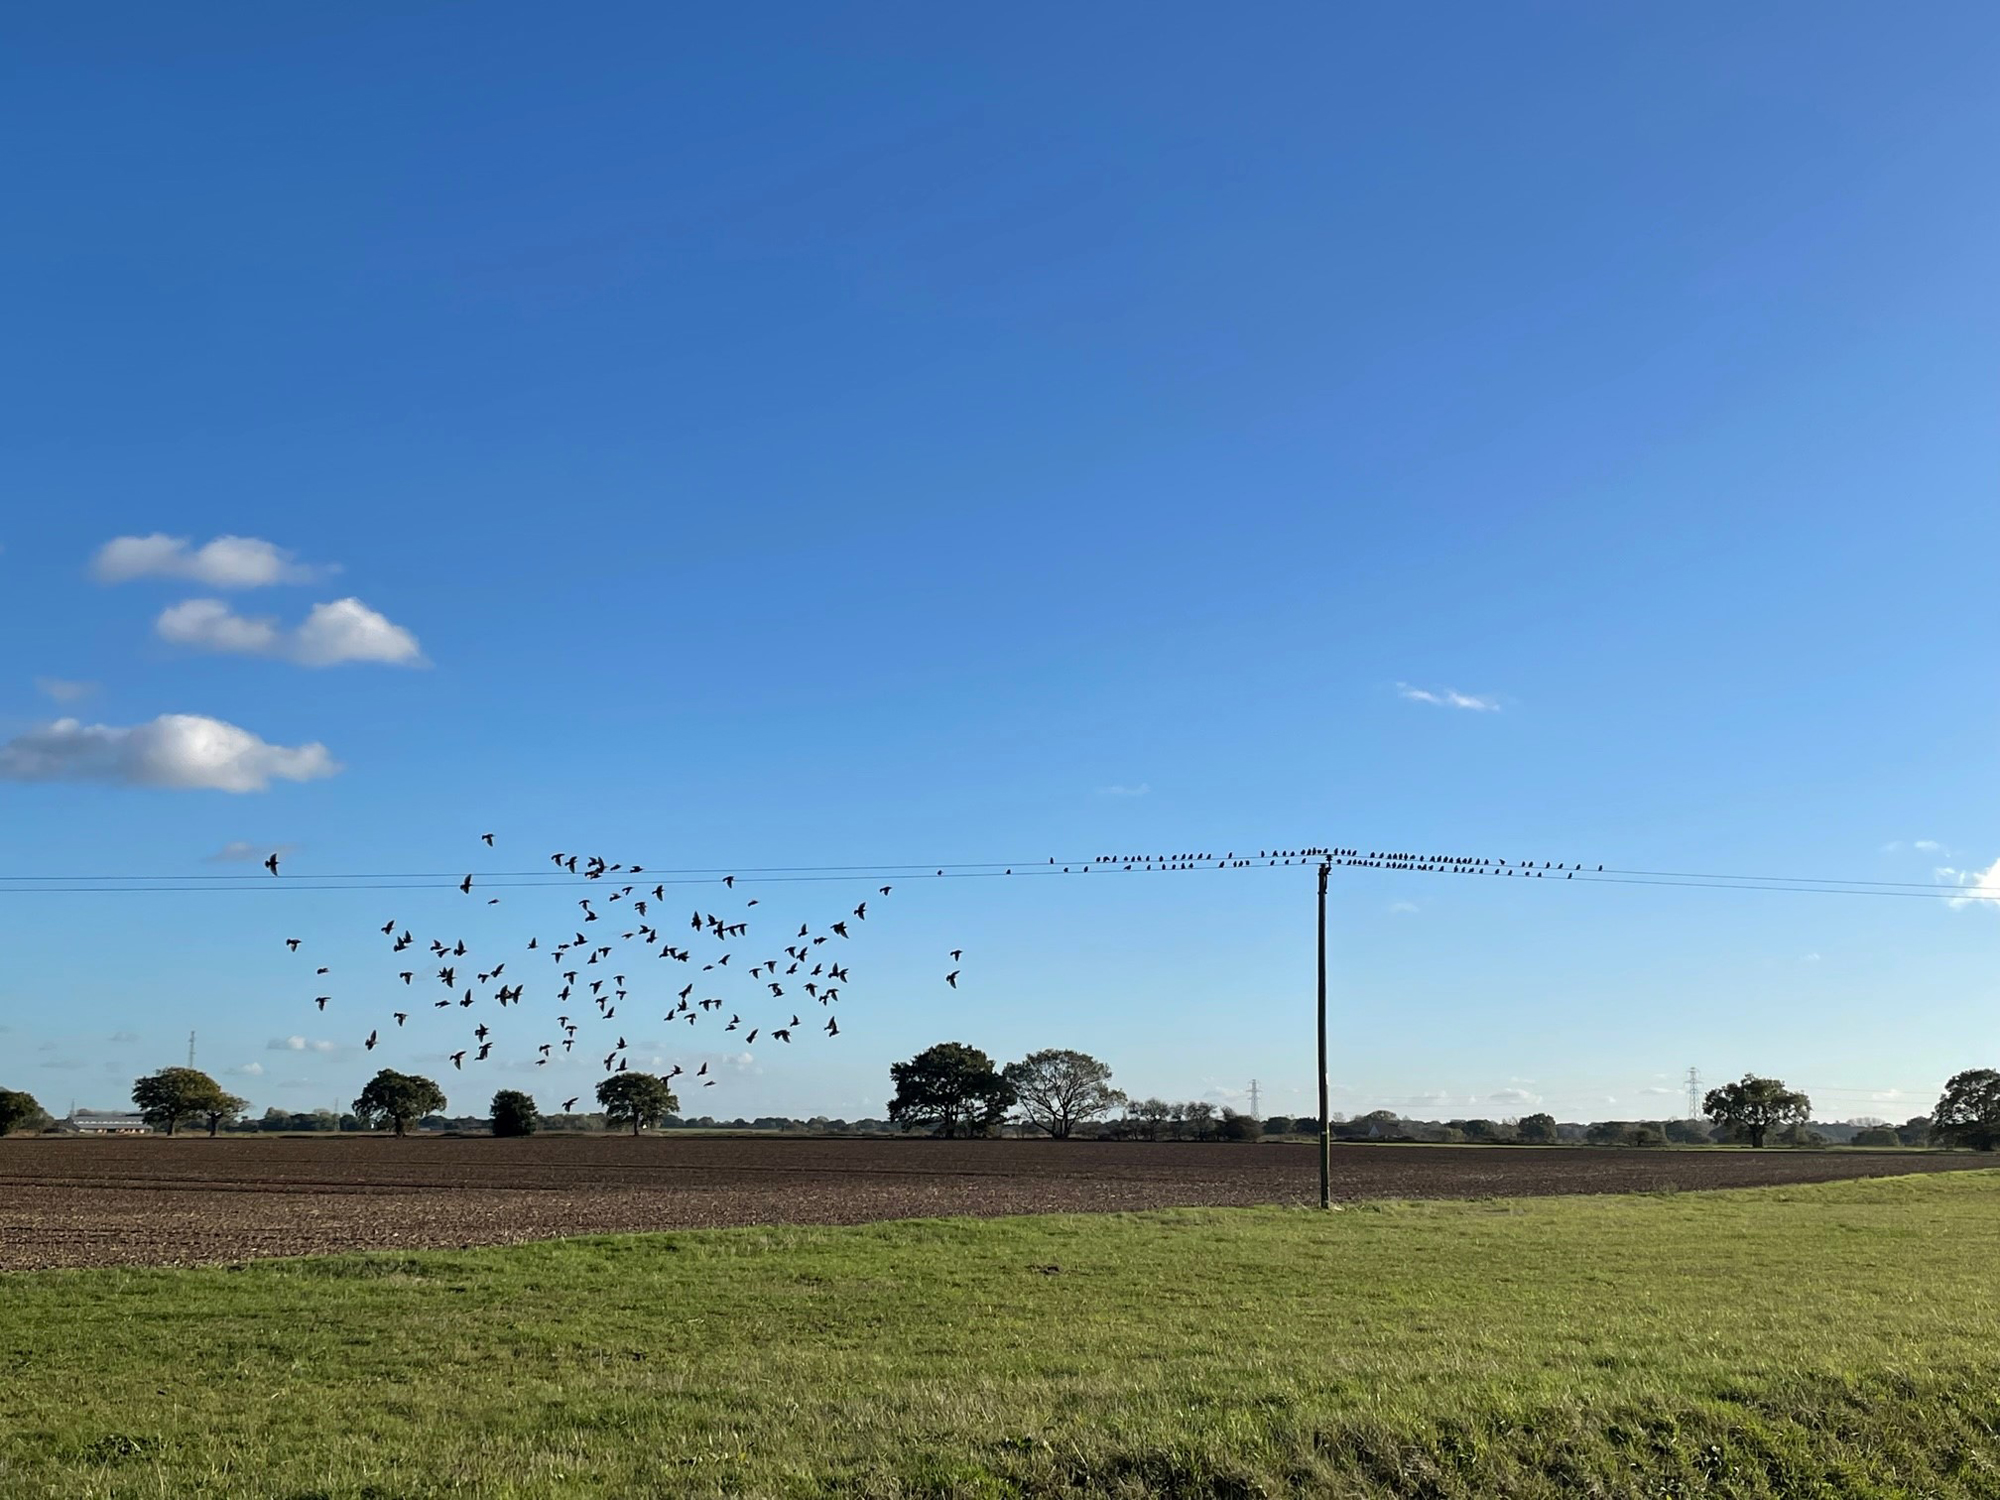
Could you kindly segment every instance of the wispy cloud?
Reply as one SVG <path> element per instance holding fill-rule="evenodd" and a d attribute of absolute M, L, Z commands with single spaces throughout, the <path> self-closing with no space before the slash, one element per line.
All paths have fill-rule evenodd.
<path fill-rule="evenodd" d="M 292 747 L 271 744 L 235 725 L 201 715 L 169 714 L 137 726 L 86 725 L 73 718 L 60 719 L 0 744 L 0 780 L 26 782 L 85 781 L 178 790 L 199 789 L 241 793 L 266 790 L 273 779 L 300 782 L 336 775 L 342 768 L 319 742 Z"/>
<path fill-rule="evenodd" d="M 1943 866 L 1936 870 L 1936 878 L 1942 882 L 1960 885 L 1966 889 L 1967 894 L 1961 897 L 1948 898 L 1946 903 L 1951 909 L 1960 910 L 1973 905 L 2000 906 L 2000 859 L 1991 865 L 1979 870 L 1959 870 Z"/>
<path fill-rule="evenodd" d="M 1099 795 L 1118 797 L 1136 797 L 1148 795 L 1150 791 L 1150 785 L 1143 783 L 1134 786 L 1114 785 L 1098 788 Z"/>
<path fill-rule="evenodd" d="M 281 843 L 270 845 L 261 845 L 242 840 L 232 840 L 215 852 L 205 857 L 205 862 L 220 863 L 260 862 L 273 853 L 284 856 L 294 853 L 300 846 L 293 843 Z"/>
<path fill-rule="evenodd" d="M 56 702 L 67 703 L 79 701 L 92 695 L 98 690 L 98 684 L 92 682 L 49 677 L 35 677 L 34 682 L 35 689 Z"/>
<path fill-rule="evenodd" d="M 155 533 L 145 536 L 124 536 L 106 543 L 93 558 L 91 572 L 100 583 L 118 584 L 147 576 L 191 580 L 221 589 L 244 589 L 310 582 L 336 568 L 306 566 L 297 562 L 294 553 L 262 539 L 224 535 L 196 548 L 188 538 Z"/>
<path fill-rule="evenodd" d="M 165 609 L 155 621 L 156 635 L 169 643 L 197 651 L 276 658 L 311 667 L 325 667 L 358 661 L 410 666 L 428 666 L 415 635 L 352 597 L 314 606 L 307 619 L 294 630 L 285 630 L 275 618 L 244 616 L 220 599 L 192 599 Z"/>
<path fill-rule="evenodd" d="M 139 1040 L 138 1034 L 130 1031 L 121 1029 L 109 1035 L 106 1040 L 113 1044 L 129 1044 Z"/>
<path fill-rule="evenodd" d="M 1420 688 L 1407 683 L 1397 683 L 1398 695 L 1408 701 L 1478 712 L 1500 712 L 1502 703 L 1495 697 L 1468 694 L 1449 688 L 1434 690 Z"/>
<path fill-rule="evenodd" d="M 1494 1092 L 1488 1096 L 1490 1102 L 1517 1107 L 1526 1107 L 1538 1105 L 1542 1102 L 1541 1096 L 1523 1088 L 1509 1087 Z"/>
<path fill-rule="evenodd" d="M 1419 906 L 1413 902 L 1400 900 L 1390 904 L 1386 910 L 1391 914 L 1415 914 L 1420 910 Z"/>
<path fill-rule="evenodd" d="M 266 1043 L 267 1050 L 280 1051 L 308 1051 L 324 1054 L 331 1054 L 340 1051 L 340 1045 L 330 1040 L 309 1039 L 302 1036 L 294 1035 L 280 1038 L 273 1038 Z"/>
<path fill-rule="evenodd" d="M 254 1061 L 225 1069 L 227 1074 L 236 1076 L 261 1077 L 265 1072 L 263 1065 Z"/>
<path fill-rule="evenodd" d="M 1949 858 L 1951 852 L 1941 842 L 1931 839 L 1920 839 L 1912 841 L 1893 840 L 1881 846 L 1881 853 L 1895 853 L 1908 849 L 1919 852 L 1943 855 Z"/>

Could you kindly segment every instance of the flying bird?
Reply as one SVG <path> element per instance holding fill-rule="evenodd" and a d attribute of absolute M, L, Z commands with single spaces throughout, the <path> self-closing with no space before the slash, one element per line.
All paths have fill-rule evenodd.
<path fill-rule="evenodd" d="M 263 862 L 263 866 L 274 878 L 278 875 L 280 862 L 279 855 L 274 852 Z"/>
<path fill-rule="evenodd" d="M 461 892 L 469 895 L 473 887 L 473 878 L 471 874 L 467 874 L 459 885 Z"/>
<path fill-rule="evenodd" d="M 482 841 L 489 847 L 493 847 L 495 835 L 489 832 L 481 835 Z"/>
<path fill-rule="evenodd" d="M 290 951 L 295 952 L 299 949 L 302 940 L 297 938 L 289 938 L 285 940 L 286 945 Z"/>

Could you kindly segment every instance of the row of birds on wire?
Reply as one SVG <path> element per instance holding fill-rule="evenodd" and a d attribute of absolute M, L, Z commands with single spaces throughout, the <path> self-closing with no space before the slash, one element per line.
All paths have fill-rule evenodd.
<path fill-rule="evenodd" d="M 736 904 L 734 875 L 717 881 L 731 895 L 726 909 L 668 913 L 665 883 L 646 884 L 644 866 L 558 851 L 549 857 L 556 867 L 600 886 L 577 901 L 578 915 L 557 933 L 534 933 L 521 948 L 506 953 L 453 936 L 420 938 L 411 927 L 391 917 L 375 930 L 396 968 L 389 971 L 412 998 L 374 1024 L 359 1045 L 370 1054 L 385 1042 L 385 1032 L 404 1028 L 420 1002 L 438 1010 L 474 1011 L 488 1004 L 496 1014 L 471 1016 L 464 1047 L 444 1054 L 455 1070 L 492 1060 L 503 1028 L 527 1029 L 532 1065 L 541 1068 L 583 1046 L 588 1057 L 602 1044 L 601 1070 L 609 1077 L 629 1070 L 638 1008 L 664 991 L 672 997 L 661 1021 L 697 1028 L 705 1021 L 746 1049 L 763 1036 L 784 1046 L 817 1034 L 830 1040 L 842 1034 L 835 1010 L 852 983 L 850 944 L 894 886 L 888 883 L 831 921 L 801 924 L 794 935 L 763 937 L 754 896 Z M 322 1014 L 338 1002 L 332 964 L 315 964 L 313 1003 Z M 691 1071 L 676 1061 L 662 1077 L 713 1088 L 719 1081 L 705 1058 Z M 523 1009 L 531 999 L 552 1001 L 553 1023 L 497 1015 Z M 958 989 L 964 949 L 951 949 L 943 985 Z M 314 957 L 309 940 L 286 936 L 284 946 L 292 954 Z M 456 885 L 462 896 L 475 897 L 481 888 L 474 872 Z M 588 1043 L 580 1033 L 592 1021 L 609 1040 Z M 276 878 L 282 861 L 273 853 L 263 866 Z M 671 965 L 665 986 L 653 979 L 661 962 Z M 536 967 L 543 955 L 553 962 L 553 973 Z M 492 849 L 496 837 L 488 832 L 479 841 Z M 817 1005 L 824 1017 L 804 1018 Z"/>
<path fill-rule="evenodd" d="M 1219 856 L 1211 852 L 1153 855 L 1097 856 L 1090 865 L 1117 868 L 1127 872 L 1249 868 L 1287 865 L 1328 866 L 1385 869 L 1423 873 L 1504 875 L 1541 878 L 1552 873 L 1569 879 L 1580 873 L 1603 873 L 1604 865 L 1587 866 L 1584 862 L 1519 860 L 1403 851 L 1364 850 L 1358 847 L 1312 847 L 1257 851 L 1255 855 L 1227 852 Z"/>

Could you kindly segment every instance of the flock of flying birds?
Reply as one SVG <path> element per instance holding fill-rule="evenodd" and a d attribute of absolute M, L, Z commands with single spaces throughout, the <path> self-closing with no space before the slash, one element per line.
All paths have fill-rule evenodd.
<path fill-rule="evenodd" d="M 762 1035 L 789 1046 L 798 1033 L 842 1034 L 833 1009 L 850 983 L 847 946 L 870 914 L 868 899 L 816 931 L 809 922 L 784 942 L 752 933 L 757 898 L 723 913 L 694 908 L 684 928 L 666 912 L 665 883 L 646 884 L 644 867 L 557 851 L 551 864 L 596 889 L 576 902 L 581 916 L 547 943 L 530 936 L 524 949 L 490 963 L 460 936 L 422 940 L 392 917 L 379 927 L 404 988 L 439 1010 L 520 1009 L 534 986 L 538 998 L 552 991 L 555 1027 L 532 1045 L 536 1067 L 575 1051 L 583 1021 L 596 1021 L 610 1037 L 600 1065 L 607 1076 L 628 1070 L 630 1045 L 617 1019 L 621 1005 L 631 1014 L 640 985 L 635 975 L 661 961 L 680 966 L 668 972 L 684 980 L 662 1020 L 694 1027 L 709 1019 L 747 1048 Z M 1443 874 L 1541 878 L 1601 874 L 1605 866 L 1310 845 L 1300 848 L 1123 856 L 1105 855 L 1059 867 L 1052 857 L 1039 873 L 1088 874 L 1092 869 L 1157 872 L 1282 866 L 1339 866 Z M 469 1029 L 467 1045 L 446 1055 L 455 1069 L 492 1058 L 498 1032 L 481 1014 Z M 957 990 L 963 949 L 952 949 L 944 984 Z M 704 1059 L 689 1078 L 711 1088 L 719 1082 Z M 527 973 L 543 954 L 555 965 L 535 981 Z M 379 1024 L 361 1042 L 370 1053 L 383 1041 Z M 470 872 L 456 886 L 468 898 L 480 887 Z M 389 1022 L 401 1029 L 413 1011 L 393 1010 Z M 262 865 L 275 878 L 282 862 L 274 852 Z M 801 1012 L 818 1005 L 825 1021 L 805 1021 Z M 335 996 L 319 993 L 312 1001 L 323 1013 Z M 734 904 L 736 876 L 719 880 Z M 608 919 L 623 931 L 585 931 Z M 284 941 L 294 955 L 306 948 L 295 936 Z M 873 899 L 889 898 L 895 887 L 884 883 Z M 665 1076 L 671 1082 L 686 1070 L 676 1062 Z M 326 978 L 331 966 L 318 965 L 314 977 Z M 492 849 L 496 836 L 487 832 L 480 841 Z"/>
<path fill-rule="evenodd" d="M 788 938 L 753 936 L 755 897 L 735 908 L 735 876 L 721 878 L 732 909 L 718 912 L 696 907 L 686 919 L 667 913 L 665 884 L 644 881 L 645 867 L 557 851 L 550 862 L 597 889 L 577 901 L 579 916 L 558 935 L 531 935 L 524 948 L 504 955 L 478 951 L 461 936 L 421 938 L 393 917 L 377 929 L 393 961 L 404 965 L 393 974 L 410 995 L 410 1010 L 395 1010 L 360 1043 L 369 1053 L 382 1043 L 384 1025 L 403 1028 L 420 1002 L 440 1010 L 521 1010 L 531 993 L 553 1000 L 553 1027 L 532 1043 L 534 1066 L 544 1066 L 578 1047 L 583 1023 L 594 1022 L 611 1041 L 583 1042 L 588 1057 L 604 1044 L 601 1067 L 607 1076 L 628 1071 L 630 1046 L 619 1018 L 622 1007 L 631 1023 L 642 993 L 662 988 L 640 977 L 661 961 L 674 966 L 666 988 L 674 997 L 662 1020 L 696 1027 L 707 1019 L 748 1048 L 762 1035 L 789 1046 L 797 1035 L 842 1035 L 834 1008 L 851 982 L 849 945 L 869 915 L 870 902 L 890 897 L 894 887 L 886 883 L 844 915 L 818 928 L 807 922 Z M 466 1034 L 466 1046 L 446 1054 L 454 1069 L 491 1060 L 508 1019 L 479 1012 Z M 963 949 L 952 949 L 944 984 L 957 989 Z M 687 1076 L 708 1088 L 718 1084 L 705 1059 Z M 456 886 L 468 898 L 480 889 L 472 873 Z M 308 950 L 305 939 L 288 937 L 284 946 L 295 955 Z M 554 972 L 531 973 L 543 954 L 553 961 Z M 311 999 L 322 1013 L 336 999 L 330 992 Z M 281 861 L 275 853 L 263 865 L 276 878 Z M 687 1071 L 677 1062 L 663 1077 L 670 1082 Z M 825 1012 L 823 1020 L 803 1017 L 815 1004 Z M 331 965 L 316 965 L 315 979 L 327 979 Z M 563 1101 L 563 1112 L 573 1111 L 580 1096 Z M 488 832 L 480 840 L 491 849 L 496 837 Z"/>

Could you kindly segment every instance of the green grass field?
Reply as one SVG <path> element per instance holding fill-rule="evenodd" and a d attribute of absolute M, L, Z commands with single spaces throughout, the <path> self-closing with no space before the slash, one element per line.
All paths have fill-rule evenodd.
<path fill-rule="evenodd" d="M 709 1232 L 569 1241 L 500 1250 L 279 1261 L 194 1271 L 90 1271 L 0 1276 L 0 1494 L 11 1500 L 218 1496 L 263 1497 L 929 1495 L 1997 1495 L 2000 1484 L 2000 1172 L 1707 1194 L 1380 1205 L 1336 1211 L 1240 1210 Z"/>

